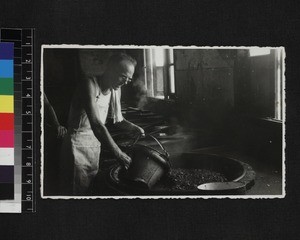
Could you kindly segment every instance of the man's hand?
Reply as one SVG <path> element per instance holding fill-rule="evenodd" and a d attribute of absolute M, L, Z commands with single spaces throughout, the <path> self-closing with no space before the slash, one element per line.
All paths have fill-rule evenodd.
<path fill-rule="evenodd" d="M 124 166 L 126 170 L 128 169 L 130 164 L 131 164 L 132 160 L 131 159 L 127 154 L 123 152 L 120 149 L 115 152 L 114 153 L 114 154 L 119 162 Z"/>
<path fill-rule="evenodd" d="M 67 133 L 67 129 L 63 126 L 59 125 L 57 128 L 57 138 L 63 138 L 66 134 Z"/>
<path fill-rule="evenodd" d="M 130 130 L 130 134 L 129 132 L 130 136 L 134 137 L 139 136 L 145 137 L 143 136 L 145 136 L 145 132 L 144 129 L 134 124 L 133 123 Z"/>
<path fill-rule="evenodd" d="M 145 136 L 145 130 L 131 122 L 127 121 L 129 120 L 124 119 L 123 121 L 116 124 L 116 126 L 120 129 L 127 131 L 129 136 L 134 138 L 138 136 Z"/>

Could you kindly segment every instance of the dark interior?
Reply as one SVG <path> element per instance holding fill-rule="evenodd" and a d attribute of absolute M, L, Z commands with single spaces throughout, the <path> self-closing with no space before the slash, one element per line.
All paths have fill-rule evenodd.
<path fill-rule="evenodd" d="M 282 120 L 275 119 L 275 79 L 276 75 L 275 62 L 275 50 L 271 49 L 270 54 L 259 56 L 249 56 L 249 49 L 174 49 L 174 61 L 175 93 L 164 91 L 163 97 L 157 98 L 149 96 L 142 86 L 141 81 L 145 76 L 144 71 L 146 67 L 144 63 L 145 52 L 141 49 L 44 49 L 44 91 L 56 112 L 61 124 L 67 127 L 67 118 L 73 91 L 80 78 L 82 71 L 88 74 L 102 74 L 107 58 L 112 54 L 119 51 L 127 53 L 136 59 L 137 63 L 134 79 L 130 84 L 122 88 L 122 110 L 125 118 L 144 128 L 147 133 L 153 133 L 161 141 L 171 156 L 185 152 L 206 152 L 231 155 L 248 163 L 263 176 L 268 176 L 266 181 L 275 188 L 266 194 L 281 194 L 282 180 Z M 57 165 L 60 142 L 54 137 L 52 129 L 45 126 L 45 195 L 55 195 L 55 179 L 51 179 Z M 132 140 L 128 139 L 108 124 L 111 134 L 120 145 L 125 145 Z M 255 186 L 250 194 L 261 194 L 260 190 L 266 188 L 265 181 L 256 193 Z M 156 143 L 141 139 L 141 143 L 156 147 Z M 102 159 L 112 158 L 104 149 Z M 204 161 L 215 167 L 213 157 Z M 235 168 L 239 171 L 238 167 L 230 163 L 230 171 Z M 227 172 L 226 167 L 217 165 Z M 184 163 L 174 162 L 174 165 L 180 165 Z M 189 166 L 194 167 L 191 160 Z M 259 187 L 260 181 L 255 183 Z"/>

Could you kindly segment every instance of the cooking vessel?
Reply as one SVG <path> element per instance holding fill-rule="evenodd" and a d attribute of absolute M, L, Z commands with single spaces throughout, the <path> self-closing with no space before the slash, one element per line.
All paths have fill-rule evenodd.
<path fill-rule="evenodd" d="M 123 179 L 136 187 L 146 189 L 151 189 L 170 169 L 169 155 L 161 143 L 153 136 L 149 134 L 144 137 L 149 138 L 155 141 L 159 145 L 163 152 L 161 152 L 149 146 L 144 145 L 138 143 L 140 136 L 136 139 L 131 146 L 127 147 L 126 152 L 132 157 L 132 162 L 128 170 L 123 172 Z"/>

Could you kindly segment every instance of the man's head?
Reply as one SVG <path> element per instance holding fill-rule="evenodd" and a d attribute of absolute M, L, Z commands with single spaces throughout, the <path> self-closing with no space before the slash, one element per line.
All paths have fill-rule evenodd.
<path fill-rule="evenodd" d="M 109 82 L 110 87 L 116 90 L 122 86 L 122 85 L 126 84 L 131 81 L 134 73 L 135 67 L 137 63 L 135 59 L 124 53 L 118 53 L 120 54 L 115 54 L 110 57 L 108 61 L 107 66 L 105 73 L 104 73 L 107 78 Z"/>

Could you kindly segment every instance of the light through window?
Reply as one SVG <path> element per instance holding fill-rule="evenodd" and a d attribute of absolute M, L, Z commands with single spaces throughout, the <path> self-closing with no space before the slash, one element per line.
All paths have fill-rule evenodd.
<path fill-rule="evenodd" d="M 155 66 L 159 67 L 163 67 L 164 65 L 165 60 L 164 57 L 165 54 L 164 53 L 165 50 L 161 48 L 157 48 L 152 51 L 154 51 L 155 65 Z"/>
<path fill-rule="evenodd" d="M 159 48 L 154 48 L 150 49 L 144 49 L 144 65 L 145 81 L 147 88 L 148 96 L 163 99 L 171 97 L 169 96 L 175 94 L 175 85 L 174 62 L 174 56 L 173 49 Z"/>
<path fill-rule="evenodd" d="M 279 49 L 275 51 L 275 97 L 275 119 L 279 120 L 283 120 L 283 80 L 284 76 L 283 67 L 283 63 L 284 51 L 281 49 Z"/>
<path fill-rule="evenodd" d="M 257 56 L 268 55 L 272 52 L 271 51 L 269 48 L 251 48 L 249 52 L 251 58 L 252 57 Z"/>

